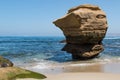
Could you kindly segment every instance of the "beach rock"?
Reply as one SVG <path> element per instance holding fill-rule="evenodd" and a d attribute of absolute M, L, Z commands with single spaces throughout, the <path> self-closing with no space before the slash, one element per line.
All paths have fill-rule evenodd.
<path fill-rule="evenodd" d="M 0 68 L 3 67 L 12 67 L 13 65 L 13 63 L 9 60 L 1 56 L 0 57 Z"/>
<path fill-rule="evenodd" d="M 81 5 L 73 8 L 67 11 L 69 12 L 63 17 L 53 22 L 54 24 L 60 28 L 63 32 L 66 38 L 67 45 L 66 43 L 65 47 L 61 50 L 68 51 L 66 52 L 72 53 L 73 57 L 73 58 L 78 59 L 87 59 L 96 57 L 99 53 L 103 51 L 104 47 L 103 49 L 102 41 L 105 36 L 108 27 L 107 22 L 106 15 L 98 6 L 87 4 L 83 5 Z"/>
<path fill-rule="evenodd" d="M 62 50 L 65 51 L 69 52 L 67 53 L 72 53 L 72 58 L 75 59 L 79 59 L 84 60 L 93 58 L 97 56 L 98 56 L 98 54 L 104 50 L 103 45 L 99 44 L 93 45 L 95 44 L 86 44 L 82 45 L 70 44 L 66 44 Z"/>
<path fill-rule="evenodd" d="M 5 68 L 0 68 L 0 80 L 27 80 L 25 79 L 29 80 L 33 79 L 34 80 L 40 80 L 46 78 L 46 76 L 42 74 L 35 72 L 24 69 L 17 67 L 7 67 Z"/>

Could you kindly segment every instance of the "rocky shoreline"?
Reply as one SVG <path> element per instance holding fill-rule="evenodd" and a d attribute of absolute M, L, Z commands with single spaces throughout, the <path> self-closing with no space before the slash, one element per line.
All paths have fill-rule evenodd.
<path fill-rule="evenodd" d="M 0 57 L 0 80 L 14 80 L 24 78 L 30 78 L 39 79 L 43 79 L 47 77 L 42 74 L 27 70 L 17 67 L 13 66 L 13 63 L 9 60 L 1 56 Z"/>

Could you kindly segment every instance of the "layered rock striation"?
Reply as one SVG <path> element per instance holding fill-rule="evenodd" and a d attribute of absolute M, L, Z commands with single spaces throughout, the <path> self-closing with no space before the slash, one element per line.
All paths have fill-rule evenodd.
<path fill-rule="evenodd" d="M 66 38 L 66 42 L 67 42 L 65 46 L 62 50 L 66 51 L 72 54 L 73 58 L 76 59 L 88 59 L 96 57 L 98 54 L 104 50 L 102 43 L 103 38 L 104 38 L 108 27 L 107 22 L 106 15 L 98 6 L 87 4 L 83 5 L 81 5 L 73 8 L 69 10 L 68 11 L 68 12 L 64 17 L 60 18 L 53 22 L 56 26 L 58 26 L 63 32 Z"/>

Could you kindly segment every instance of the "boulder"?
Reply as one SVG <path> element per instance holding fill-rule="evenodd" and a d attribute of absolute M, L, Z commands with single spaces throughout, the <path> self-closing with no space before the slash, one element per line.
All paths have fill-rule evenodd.
<path fill-rule="evenodd" d="M 28 79 L 26 78 L 30 79 L 30 78 L 34 80 L 35 79 L 36 80 L 40 80 L 46 78 L 46 76 L 42 74 L 27 70 L 17 67 L 14 67 L 12 62 L 11 61 L 7 59 L 2 57 L 1 55 L 0 58 L 0 80 L 15 80 L 22 79 L 20 80 L 24 79 Z"/>
<path fill-rule="evenodd" d="M 13 65 L 13 63 L 9 60 L 1 56 L 0 57 L 0 68 L 3 67 L 12 67 Z"/>
<path fill-rule="evenodd" d="M 66 38 L 66 44 L 64 48 L 62 50 L 66 51 L 72 54 L 74 59 L 87 59 L 95 57 L 101 52 L 102 52 L 104 48 L 103 49 L 102 41 L 105 36 L 108 27 L 107 23 L 106 14 L 97 6 L 88 4 L 84 4 L 70 9 L 66 15 L 64 17 L 60 18 L 53 22 L 54 24 L 60 28 L 63 32 Z"/>
<path fill-rule="evenodd" d="M 17 67 L 8 67 L 4 68 L 0 68 L 0 80 L 40 80 L 46 78 L 46 76 L 42 74 L 35 72 L 24 69 Z"/>

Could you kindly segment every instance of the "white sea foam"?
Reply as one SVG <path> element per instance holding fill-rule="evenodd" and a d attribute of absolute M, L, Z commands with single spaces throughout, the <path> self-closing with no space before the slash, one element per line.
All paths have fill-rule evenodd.
<path fill-rule="evenodd" d="M 51 67 L 47 64 L 45 63 L 37 63 L 37 64 L 32 67 L 32 68 L 37 69 L 43 69 Z"/>
<path fill-rule="evenodd" d="M 102 61 L 111 62 L 111 60 L 109 59 L 105 59 Z"/>
<path fill-rule="evenodd" d="M 120 60 L 120 58 L 117 59 Z"/>
<path fill-rule="evenodd" d="M 120 37 L 105 37 L 105 39 L 120 39 Z"/>
<path fill-rule="evenodd" d="M 84 63 L 80 63 L 82 64 L 71 64 L 68 66 L 84 66 L 91 65 L 93 64 Z"/>
<path fill-rule="evenodd" d="M 34 61 L 39 61 L 39 59 L 37 58 L 33 58 Z"/>

